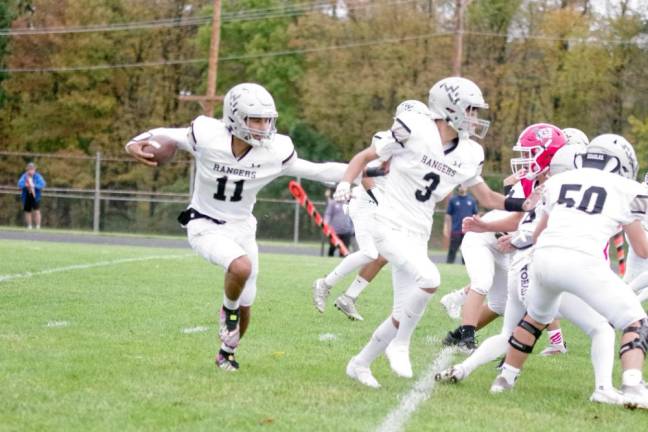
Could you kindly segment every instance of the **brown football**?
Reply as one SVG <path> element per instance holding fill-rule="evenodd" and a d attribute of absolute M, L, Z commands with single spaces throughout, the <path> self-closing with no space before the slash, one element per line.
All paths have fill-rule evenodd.
<path fill-rule="evenodd" d="M 175 140 L 166 136 L 160 135 L 155 135 L 148 139 L 148 143 L 143 146 L 142 151 L 154 154 L 153 160 L 157 162 L 159 166 L 169 163 L 175 156 L 177 149 Z"/>

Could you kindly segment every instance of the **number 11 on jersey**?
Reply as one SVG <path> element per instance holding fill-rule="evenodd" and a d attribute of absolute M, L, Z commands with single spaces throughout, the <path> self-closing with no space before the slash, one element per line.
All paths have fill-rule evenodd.
<path fill-rule="evenodd" d="M 222 201 L 226 201 L 227 199 L 225 192 L 226 186 L 228 181 L 228 177 L 224 176 L 217 179 L 217 190 L 213 197 L 214 199 Z M 243 187 L 245 180 L 239 180 L 234 182 L 235 187 L 234 192 L 230 199 L 231 202 L 236 202 L 241 200 L 242 198 Z"/>

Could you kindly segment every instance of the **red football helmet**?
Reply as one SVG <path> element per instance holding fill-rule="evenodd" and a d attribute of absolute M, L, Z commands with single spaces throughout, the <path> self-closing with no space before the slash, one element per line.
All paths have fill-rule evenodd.
<path fill-rule="evenodd" d="M 520 157 L 511 159 L 511 166 L 513 173 L 517 174 L 520 179 L 525 178 L 528 180 L 533 180 L 543 173 L 547 171 L 554 154 L 567 143 L 567 139 L 561 129 L 553 125 L 545 123 L 537 123 L 528 127 L 521 133 L 513 150 L 520 152 Z"/>

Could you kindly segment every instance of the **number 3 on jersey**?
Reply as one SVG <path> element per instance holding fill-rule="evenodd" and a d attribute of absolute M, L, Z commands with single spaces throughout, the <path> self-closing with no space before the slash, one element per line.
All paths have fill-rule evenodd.
<path fill-rule="evenodd" d="M 415 195 L 416 199 L 421 202 L 426 202 L 431 198 L 432 192 L 436 189 L 440 182 L 440 176 L 434 172 L 429 172 L 422 178 L 426 181 L 428 181 L 431 183 L 422 190 L 416 190 Z"/>
<path fill-rule="evenodd" d="M 222 201 L 226 201 L 227 199 L 225 192 L 228 177 L 224 176 L 217 179 L 217 190 L 213 197 L 214 199 Z M 245 180 L 239 180 L 234 182 L 235 187 L 234 192 L 230 199 L 231 202 L 241 201 L 242 195 L 243 187 Z"/>

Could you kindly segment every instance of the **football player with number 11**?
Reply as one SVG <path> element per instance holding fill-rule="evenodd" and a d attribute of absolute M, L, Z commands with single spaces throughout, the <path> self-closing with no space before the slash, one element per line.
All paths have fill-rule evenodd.
<path fill-rule="evenodd" d="M 177 219 L 187 228 L 188 240 L 194 251 L 211 263 L 225 269 L 223 306 L 220 311 L 220 338 L 222 342 L 216 358 L 217 367 L 234 372 L 240 367 L 235 358 L 235 351 L 250 322 L 251 307 L 255 298 L 258 269 L 258 249 L 256 241 L 256 220 L 252 213 L 257 194 L 261 188 L 276 178 L 285 175 L 326 182 L 339 182 L 347 165 L 338 163 L 313 163 L 298 158 L 290 137 L 276 133 L 275 123 L 278 116 L 273 98 L 267 90 L 258 84 L 244 83 L 231 88 L 224 97 L 223 120 L 202 116 L 197 117 L 188 128 L 158 128 L 137 136 L 127 143 L 125 150 L 136 159 L 150 166 L 156 165 L 153 155 L 144 150 L 154 136 L 165 136 L 174 140 L 178 148 L 191 153 L 196 161 L 195 187 L 190 205 Z"/>

